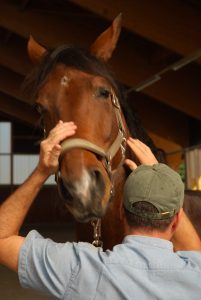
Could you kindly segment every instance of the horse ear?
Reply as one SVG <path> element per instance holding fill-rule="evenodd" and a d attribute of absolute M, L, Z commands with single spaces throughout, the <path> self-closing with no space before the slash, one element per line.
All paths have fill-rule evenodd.
<path fill-rule="evenodd" d="M 115 48 L 120 34 L 122 22 L 122 14 L 120 13 L 113 21 L 112 25 L 101 34 L 95 41 L 90 48 L 90 53 L 97 57 L 97 58 L 102 60 L 106 62 L 110 59 Z"/>
<path fill-rule="evenodd" d="M 30 58 L 32 62 L 36 65 L 41 63 L 42 59 L 47 51 L 47 50 L 35 41 L 31 35 L 29 38 L 29 39 L 27 47 L 28 53 Z"/>

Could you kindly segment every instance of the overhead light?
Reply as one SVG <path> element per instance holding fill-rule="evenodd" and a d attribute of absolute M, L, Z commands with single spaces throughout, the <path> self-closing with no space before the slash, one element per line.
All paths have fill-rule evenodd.
<path fill-rule="evenodd" d="M 196 60 L 201 56 L 201 49 L 198 50 L 198 51 L 180 60 L 174 64 L 172 66 L 172 70 L 176 71 L 187 65 Z"/>
<path fill-rule="evenodd" d="M 151 77 L 143 81 L 137 85 L 132 87 L 131 88 L 127 90 L 127 94 L 128 94 L 133 91 L 139 92 L 158 81 L 161 79 L 161 76 L 169 71 L 177 71 L 183 67 L 191 63 L 201 57 L 201 47 L 199 50 L 180 60 L 175 63 L 172 64 L 163 69 L 162 70 Z"/>

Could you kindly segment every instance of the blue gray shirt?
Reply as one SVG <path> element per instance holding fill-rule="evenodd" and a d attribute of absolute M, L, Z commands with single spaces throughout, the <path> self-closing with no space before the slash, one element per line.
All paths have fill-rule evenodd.
<path fill-rule="evenodd" d="M 26 238 L 20 252 L 19 264 L 19 268 L 18 272 L 21 285 L 26 288 L 31 288 L 53 296 L 59 299 L 71 299 L 75 300 L 82 299 L 107 299 L 111 300 L 128 299 L 146 300 L 147 299 L 196 300 L 201 299 L 201 252 L 183 251 L 174 253 L 172 243 L 161 239 L 142 236 L 126 236 L 121 244 L 114 247 L 112 251 L 108 250 L 104 252 L 101 248 L 96 248 L 90 244 L 86 243 L 56 243 L 49 239 L 44 239 L 37 231 L 31 231 Z"/>

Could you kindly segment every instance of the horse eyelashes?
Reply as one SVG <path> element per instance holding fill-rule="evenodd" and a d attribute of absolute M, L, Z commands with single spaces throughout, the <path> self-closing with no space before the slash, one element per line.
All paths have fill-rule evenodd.
<path fill-rule="evenodd" d="M 106 99 L 111 95 L 111 93 L 108 89 L 104 87 L 100 87 L 97 92 L 97 96 L 100 97 L 102 97 Z"/>

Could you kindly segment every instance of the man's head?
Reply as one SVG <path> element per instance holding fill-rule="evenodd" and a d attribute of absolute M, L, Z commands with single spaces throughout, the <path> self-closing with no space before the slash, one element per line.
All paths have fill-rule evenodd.
<path fill-rule="evenodd" d="M 132 172 L 125 183 L 124 192 L 124 202 L 123 202 L 126 213 L 126 217 L 129 225 L 136 227 L 143 227 L 153 229 L 157 229 L 161 231 L 165 230 L 175 216 L 183 205 L 184 193 L 184 186 L 179 174 L 174 171 L 165 164 L 156 164 L 152 166 L 144 165 L 140 166 Z"/>

